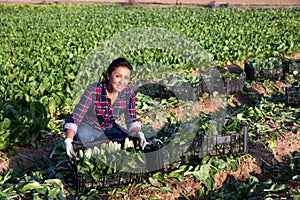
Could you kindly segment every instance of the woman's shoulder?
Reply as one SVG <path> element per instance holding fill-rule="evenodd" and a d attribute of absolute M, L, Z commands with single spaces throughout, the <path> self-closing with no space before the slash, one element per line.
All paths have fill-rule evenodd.
<path fill-rule="evenodd" d="M 124 90 L 124 92 L 129 93 L 134 93 L 135 88 L 136 87 L 132 85 L 128 85 Z"/>
<path fill-rule="evenodd" d="M 130 97 L 135 96 L 134 87 L 130 86 L 128 86 L 125 88 L 124 89 L 120 94 L 120 97 L 124 97 L 129 98 L 130 96 L 132 96 Z"/>

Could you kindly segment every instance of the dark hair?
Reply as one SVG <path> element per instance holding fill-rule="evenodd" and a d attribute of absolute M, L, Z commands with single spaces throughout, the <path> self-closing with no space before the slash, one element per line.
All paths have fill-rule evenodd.
<path fill-rule="evenodd" d="M 112 61 L 112 62 L 109 66 L 105 74 L 105 79 L 108 80 L 107 75 L 109 75 L 110 76 L 115 69 L 121 66 L 125 66 L 126 67 L 131 71 L 133 70 L 133 68 L 129 62 L 129 61 L 124 58 L 120 58 L 122 57 L 118 58 Z"/>

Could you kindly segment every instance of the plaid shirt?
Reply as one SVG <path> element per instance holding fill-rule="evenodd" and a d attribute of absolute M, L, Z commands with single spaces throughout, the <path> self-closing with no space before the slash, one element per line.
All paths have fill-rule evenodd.
<path fill-rule="evenodd" d="M 106 82 L 99 82 L 91 85 L 86 89 L 79 102 L 76 106 L 73 112 L 67 120 L 64 126 L 64 129 L 72 129 L 76 134 L 78 126 L 82 121 L 101 131 L 106 130 L 112 127 L 116 120 L 124 113 L 125 117 L 125 122 L 127 126 L 129 133 L 133 127 L 140 127 L 140 123 L 136 120 L 136 113 L 135 106 L 136 98 L 132 88 L 127 87 L 123 91 L 119 93 L 118 97 L 112 106 L 111 101 L 108 97 L 106 91 Z"/>

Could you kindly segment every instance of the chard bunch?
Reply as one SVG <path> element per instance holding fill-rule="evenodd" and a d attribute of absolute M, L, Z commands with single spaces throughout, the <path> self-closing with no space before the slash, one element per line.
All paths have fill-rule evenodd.
<path fill-rule="evenodd" d="M 84 151 L 79 151 L 79 156 L 78 169 L 80 172 L 90 174 L 94 180 L 98 180 L 103 175 L 115 173 L 119 171 L 136 171 L 139 169 L 143 168 L 145 161 L 144 157 L 142 152 L 134 149 L 134 142 L 126 138 L 124 142 L 124 146 L 122 149 L 120 143 L 111 141 L 107 143 L 103 143 L 100 145 L 85 149 Z"/>

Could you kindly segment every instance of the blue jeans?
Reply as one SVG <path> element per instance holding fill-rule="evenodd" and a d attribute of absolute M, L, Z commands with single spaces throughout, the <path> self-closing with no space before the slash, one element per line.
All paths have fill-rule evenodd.
<path fill-rule="evenodd" d="M 94 128 L 88 124 L 86 123 L 81 123 L 78 128 L 75 141 L 76 140 L 78 140 L 84 143 L 92 142 L 96 140 L 106 139 L 115 141 L 113 140 L 123 139 L 129 136 L 126 130 L 115 123 L 112 128 L 109 129 L 102 132 Z"/>

